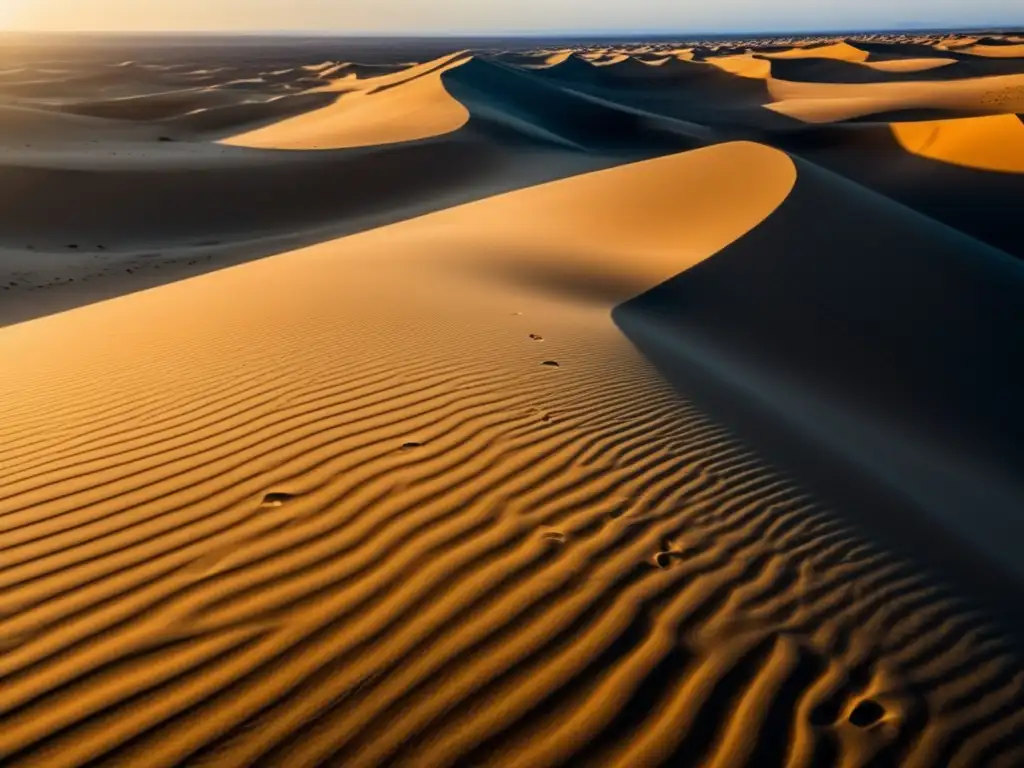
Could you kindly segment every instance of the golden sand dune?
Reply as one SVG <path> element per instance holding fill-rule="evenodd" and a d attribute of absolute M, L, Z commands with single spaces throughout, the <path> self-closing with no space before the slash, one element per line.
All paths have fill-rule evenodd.
<path fill-rule="evenodd" d="M 245 45 L 165 51 L 32 49 L 0 76 L 0 355 L 0 764 L 7 766 L 681 766 L 1016 766 L 1024 764 L 1024 634 L 1019 615 L 1022 591 L 1024 383 L 1024 252 L 1012 204 L 1024 193 L 1023 76 L 1009 59 L 979 65 L 966 46 L 1005 47 L 1005 39 L 918 38 L 611 46 L 444 54 L 425 42 L 303 41 L 291 49 Z"/>
<path fill-rule="evenodd" d="M 773 59 L 789 59 L 822 58 L 853 62 L 865 62 L 870 54 L 846 42 L 840 42 L 832 45 L 797 47 L 782 51 L 765 53 L 760 55 Z"/>
<path fill-rule="evenodd" d="M 1024 111 L 1024 75 L 1013 75 L 943 81 L 840 84 L 797 82 L 769 79 L 768 87 L 775 102 L 769 105 L 770 109 L 806 122 L 818 123 L 845 120 L 872 114 L 911 109 L 930 109 L 969 113 Z"/>
<path fill-rule="evenodd" d="M 1012 45 L 995 45 L 977 44 L 959 48 L 958 52 L 990 58 L 1024 58 L 1024 44 Z"/>
<path fill-rule="evenodd" d="M 718 67 L 729 73 L 753 79 L 765 79 L 771 76 L 772 70 L 771 61 L 760 56 L 749 54 L 737 54 L 711 58 L 708 63 Z"/>
<path fill-rule="evenodd" d="M 1024 124 L 1015 114 L 986 117 L 904 123 L 893 123 L 892 132 L 905 150 L 924 157 L 971 168 L 1012 173 L 1024 173 Z"/>
<path fill-rule="evenodd" d="M 457 130 L 467 122 L 469 114 L 461 104 L 450 97 L 441 82 L 441 74 L 449 68 L 462 65 L 468 60 L 464 58 L 446 62 L 429 72 L 410 74 L 406 81 L 384 76 L 385 83 L 369 85 L 341 97 L 333 104 L 263 127 L 223 139 L 223 144 L 264 149 L 332 149 L 375 145 L 417 140 Z"/>

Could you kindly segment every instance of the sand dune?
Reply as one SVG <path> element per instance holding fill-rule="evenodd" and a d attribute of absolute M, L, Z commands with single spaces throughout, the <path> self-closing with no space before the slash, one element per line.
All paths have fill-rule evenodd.
<path fill-rule="evenodd" d="M 468 121 L 469 113 L 459 102 L 449 96 L 441 81 L 442 73 L 449 67 L 462 66 L 468 59 L 457 59 L 421 76 L 412 75 L 409 80 L 388 83 L 344 95 L 333 104 L 260 128 L 223 139 L 223 144 L 266 149 L 335 149 L 412 141 L 455 131 Z"/>
<path fill-rule="evenodd" d="M 440 53 L 435 42 L 180 43 L 167 49 L 127 42 L 29 49 L 0 72 L 0 354 L 0 685 L 0 764 L 14 766 L 740 766 L 1015 766 L 1024 764 L 1024 624 L 1021 620 L 1024 390 L 1024 254 L 1013 204 L 1024 194 L 1024 65 L 969 50 L 1017 46 L 1010 38 L 909 37 L 525 47 Z"/>
<path fill-rule="evenodd" d="M 796 82 L 772 79 L 767 82 L 769 90 L 776 101 L 768 106 L 772 110 L 808 122 L 829 122 L 900 110 L 944 110 L 971 114 L 1024 111 L 1024 75 L 1014 75 L 932 82 L 899 82 L 847 84 Z"/>
<path fill-rule="evenodd" d="M 947 66 L 956 63 L 955 59 L 939 57 L 896 59 L 878 61 L 868 61 L 860 62 L 863 66 L 883 72 L 898 73 L 927 71 Z"/>
<path fill-rule="evenodd" d="M 921 156 L 971 168 L 1012 173 L 1024 173 L 1024 124 L 1015 114 L 988 117 L 908 123 L 895 123 L 892 127 L 893 133 L 905 150 Z"/>
<path fill-rule="evenodd" d="M 976 56 L 981 56 L 991 58 L 1024 58 L 1024 44 L 1010 45 L 995 45 L 977 44 L 961 48 L 958 48 L 958 52 L 967 53 Z"/>
<path fill-rule="evenodd" d="M 796 47 L 788 50 L 762 53 L 765 57 L 773 59 L 809 59 L 820 58 L 854 62 L 860 62 L 867 61 L 869 53 L 844 41 L 829 45 L 801 47 Z"/>

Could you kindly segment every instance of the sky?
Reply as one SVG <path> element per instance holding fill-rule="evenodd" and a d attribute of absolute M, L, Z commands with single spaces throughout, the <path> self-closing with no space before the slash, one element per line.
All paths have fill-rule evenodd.
<path fill-rule="evenodd" d="M 0 0 L 0 28 L 9 30 L 317 32 L 347 34 L 466 34 L 644 32 L 666 34 L 708 32 L 758 32 L 1024 25 L 1024 0 L 701 0 L 403 0 Z"/>

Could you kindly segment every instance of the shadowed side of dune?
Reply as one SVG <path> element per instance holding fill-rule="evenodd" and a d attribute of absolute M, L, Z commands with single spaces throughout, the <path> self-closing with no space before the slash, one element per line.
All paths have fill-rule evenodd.
<path fill-rule="evenodd" d="M 843 176 L 930 217 L 1019 258 L 1024 258 L 1024 247 L 1017 224 L 1010 212 L 1014 204 L 1024 193 L 1024 174 L 972 168 L 911 153 L 900 144 L 889 124 L 868 123 L 808 127 L 774 134 L 766 139 L 773 144 Z M 1000 143 L 1000 131 L 988 132 L 989 120 L 995 129 L 1003 124 L 992 118 L 978 118 L 980 130 L 964 133 L 960 151 L 965 153 L 977 144 L 978 151 L 993 151 L 1002 154 L 1013 149 Z"/>
<path fill-rule="evenodd" d="M 313 92 L 286 95 L 268 101 L 236 103 L 197 109 L 164 120 L 167 128 L 180 130 L 206 138 L 211 134 L 219 135 L 227 131 L 236 132 L 243 129 L 249 130 L 316 109 L 325 107 L 335 102 L 339 96 L 332 93 Z"/>
<path fill-rule="evenodd" d="M 1024 268 L 1005 255 L 803 162 L 794 192 L 766 222 L 713 258 L 616 309 L 613 317 L 632 340 L 670 379 L 689 387 L 700 381 L 711 406 L 788 465 L 818 472 L 820 483 L 842 504 L 858 509 L 903 509 L 898 515 L 882 515 L 874 522 L 908 540 L 943 541 L 931 531 L 939 527 L 961 541 L 955 546 L 918 546 L 969 581 L 984 569 L 960 550 L 965 541 L 977 547 L 1003 571 L 1013 573 L 1011 594 L 1020 588 L 1024 574 L 1015 544 L 1024 534 L 1024 455 L 1019 448 L 1024 434 L 1024 368 L 1017 353 L 1024 342 Z M 994 576 L 984 587 L 998 591 L 1007 585 Z"/>
<path fill-rule="evenodd" d="M 650 112 L 709 126 L 730 126 L 735 124 L 782 125 L 779 116 L 760 108 L 772 100 L 762 79 L 739 76 L 707 63 L 673 60 L 659 66 L 652 66 L 632 59 L 606 66 L 597 66 L 577 57 L 551 68 L 537 71 L 537 77 L 551 80 L 569 89 Z"/>
<path fill-rule="evenodd" d="M 161 120 L 183 114 L 197 109 L 222 107 L 242 103 L 248 98 L 246 94 L 208 88 L 173 90 L 172 91 L 105 100 L 92 100 L 58 105 L 57 110 L 86 116 L 120 120 L 141 121 Z"/>
<path fill-rule="evenodd" d="M 61 249 L 68 243 L 98 243 L 110 247 L 126 246 L 157 247 L 213 238 L 249 238 L 305 227 L 350 223 L 360 216 L 390 211 L 399 217 L 405 204 L 421 204 L 432 195 L 443 205 L 446 194 L 478 180 L 503 162 L 501 149 L 466 137 L 440 142 L 423 142 L 342 153 L 331 157 L 257 156 L 252 163 L 171 164 L 159 167 L 50 168 L 0 163 L 0 187 L 9 202 L 0 211 L 0 239 L 7 244 Z M 38 205 L 39 198 L 48 200 L 46 208 Z"/>
<path fill-rule="evenodd" d="M 774 59 L 771 63 L 772 76 L 789 81 L 848 84 L 902 81 L 942 81 L 991 76 L 1018 74 L 1022 68 L 1019 62 L 998 60 L 972 61 L 933 56 L 918 60 L 885 60 L 872 67 L 872 62 L 853 62 L 834 59 Z M 892 65 L 896 62 L 913 62 L 904 72 Z"/>
<path fill-rule="evenodd" d="M 476 58 L 461 66 L 447 71 L 441 77 L 446 90 L 470 111 L 470 124 L 477 128 L 497 133 L 496 138 L 553 144 L 565 148 L 590 151 L 624 149 L 648 152 L 693 148 L 705 144 L 710 134 L 700 126 L 664 119 L 657 115 L 640 113 L 613 101 L 592 99 L 542 75 L 550 70 L 522 70 L 491 60 Z M 592 64 L 573 58 L 571 67 L 598 71 Z M 554 68 L 568 66 L 568 61 Z"/>
<path fill-rule="evenodd" d="M 935 56 L 938 50 L 930 44 L 913 42 L 891 42 L 858 40 L 856 46 L 862 50 L 868 52 L 872 61 L 882 61 Z M 946 55 L 947 51 L 940 51 L 941 55 Z"/>

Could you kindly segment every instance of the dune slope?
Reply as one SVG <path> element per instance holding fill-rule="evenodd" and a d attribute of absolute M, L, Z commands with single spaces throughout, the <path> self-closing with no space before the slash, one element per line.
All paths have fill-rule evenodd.
<path fill-rule="evenodd" d="M 765 463 L 743 440 L 662 381 L 611 323 L 611 306 L 691 264 L 715 266 L 715 252 L 771 219 L 796 180 L 793 162 L 773 149 L 741 143 L 716 147 L 557 182 L 0 331 L 0 349 L 24 363 L 1 373 L 5 607 L 0 752 L 6 765 L 76 765 L 97 761 L 147 764 L 546 765 L 590 761 L 627 766 L 696 761 L 724 765 L 974 764 L 979 758 L 1013 758 L 1021 703 L 1019 662 L 990 628 L 913 560 L 895 556 Z M 544 270 L 556 248 L 574 269 L 553 279 Z M 714 222 L 703 206 L 729 206 L 733 219 Z"/>

